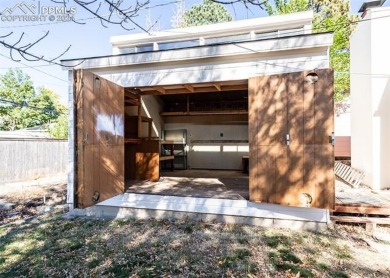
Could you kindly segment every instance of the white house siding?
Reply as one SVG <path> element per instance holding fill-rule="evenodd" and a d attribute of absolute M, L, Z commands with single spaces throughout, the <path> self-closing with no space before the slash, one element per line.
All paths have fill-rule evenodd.
<path fill-rule="evenodd" d="M 390 8 L 374 8 L 369 10 L 363 20 L 359 22 L 351 38 L 351 146 L 352 166 L 365 171 L 366 175 L 364 182 L 375 190 L 390 188 L 390 127 L 389 123 L 390 119 L 390 109 L 387 108 L 390 103 L 390 42 L 385 34 L 387 34 L 390 23 Z"/>

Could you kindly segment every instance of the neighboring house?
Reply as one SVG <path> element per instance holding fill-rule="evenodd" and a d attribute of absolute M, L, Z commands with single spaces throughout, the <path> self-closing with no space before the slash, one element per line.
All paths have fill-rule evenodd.
<path fill-rule="evenodd" d="M 352 166 L 367 173 L 363 182 L 375 190 L 390 188 L 390 111 L 389 107 L 390 101 L 390 42 L 386 35 L 389 31 L 390 21 L 390 7 L 373 7 L 365 9 L 363 5 L 363 17 L 358 23 L 351 37 L 350 43 L 351 47 L 351 120 L 352 148 Z"/>
<path fill-rule="evenodd" d="M 85 208 L 124 192 L 126 180 L 139 179 L 156 181 L 159 177 L 159 161 L 170 158 L 160 156 L 160 139 L 187 141 L 187 168 L 218 169 L 239 169 L 243 156 L 249 156 L 249 198 L 251 202 L 258 202 L 332 209 L 335 201 L 333 164 L 334 158 L 332 141 L 334 128 L 333 91 L 333 71 L 329 68 L 329 48 L 333 42 L 333 35 L 329 33 L 311 33 L 312 12 L 298 13 L 188 28 L 169 30 L 153 34 L 138 34 L 112 37 L 113 54 L 109 56 L 62 60 L 68 71 L 71 66 L 75 71 L 69 71 L 70 143 L 68 193 L 68 203 L 75 208 Z M 186 130 L 177 135 L 169 132 Z"/>
<path fill-rule="evenodd" d="M 23 139 L 44 138 L 51 138 L 51 136 L 48 131 L 47 126 L 38 126 L 34 127 L 28 128 L 12 131 L 0 131 L 0 138 L 7 138 L 12 139 L 19 138 Z"/>

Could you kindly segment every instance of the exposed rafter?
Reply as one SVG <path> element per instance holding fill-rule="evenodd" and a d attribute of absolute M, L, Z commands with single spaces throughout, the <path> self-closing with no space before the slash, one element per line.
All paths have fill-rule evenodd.
<path fill-rule="evenodd" d="M 219 91 L 221 91 L 221 84 L 219 83 L 215 83 L 213 84 L 215 88 Z"/>
<path fill-rule="evenodd" d="M 133 88 L 128 88 L 126 89 L 132 92 L 137 91 L 139 95 L 162 95 L 177 94 L 200 93 L 207 93 L 214 92 L 248 90 L 248 85 L 247 80 L 238 80 L 234 81 L 217 82 L 207 83 L 184 84 L 174 85 L 166 85 L 145 87 Z"/>
<path fill-rule="evenodd" d="M 188 84 L 184 84 L 183 87 L 189 91 L 189 92 L 194 93 L 194 87 Z"/>
<path fill-rule="evenodd" d="M 201 116 L 220 115 L 247 115 L 248 113 L 248 111 L 244 110 L 231 110 L 229 111 L 204 111 L 184 112 L 160 112 L 161 116 Z"/>

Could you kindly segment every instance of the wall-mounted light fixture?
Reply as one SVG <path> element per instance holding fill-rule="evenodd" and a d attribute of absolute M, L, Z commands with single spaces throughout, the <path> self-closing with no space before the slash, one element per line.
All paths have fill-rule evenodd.
<path fill-rule="evenodd" d="M 318 80 L 318 78 L 319 78 L 317 73 L 313 72 L 312 72 L 308 74 L 307 74 L 305 78 L 305 81 L 311 84 L 315 84 Z"/>
<path fill-rule="evenodd" d="M 100 79 L 97 77 L 95 77 L 95 86 L 98 88 L 100 88 L 101 84 L 100 83 Z"/>

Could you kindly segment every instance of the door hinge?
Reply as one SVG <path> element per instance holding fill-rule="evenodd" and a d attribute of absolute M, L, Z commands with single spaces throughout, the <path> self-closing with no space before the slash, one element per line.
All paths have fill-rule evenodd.
<path fill-rule="evenodd" d="M 333 144 L 331 145 L 334 146 L 335 144 L 335 136 L 333 131 L 330 137 L 329 135 L 329 143 Z"/>
<path fill-rule="evenodd" d="M 85 145 L 87 144 L 88 135 L 88 131 L 87 133 L 86 131 L 85 136 L 82 141 L 82 144 Z"/>

